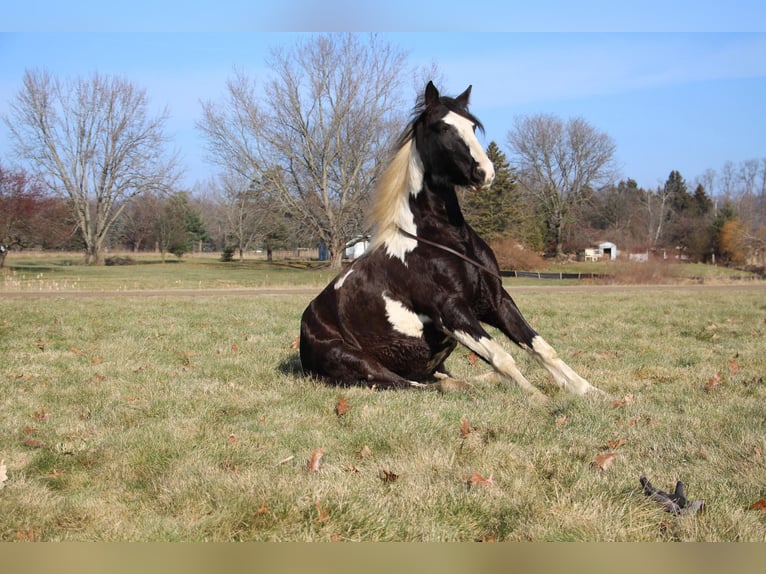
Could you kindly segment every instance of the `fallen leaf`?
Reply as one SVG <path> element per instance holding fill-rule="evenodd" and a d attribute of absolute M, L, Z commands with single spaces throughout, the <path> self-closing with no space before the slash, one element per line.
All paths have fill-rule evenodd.
<path fill-rule="evenodd" d="M 475 352 L 470 352 L 468 355 L 468 360 L 470 364 L 472 367 L 476 365 L 478 358 L 478 357 Z"/>
<path fill-rule="evenodd" d="M 79 356 L 81 356 L 85 354 L 84 352 L 75 347 L 71 347 L 70 350 L 73 353 Z"/>
<path fill-rule="evenodd" d="M 608 441 L 609 448 L 613 449 L 611 450 L 615 450 L 626 444 L 627 444 L 627 440 L 625 438 L 621 438 L 616 441 L 611 441 L 613 440 Z"/>
<path fill-rule="evenodd" d="M 339 397 L 335 407 L 335 412 L 338 417 L 342 416 L 348 412 L 350 408 L 346 398 L 341 396 Z"/>
<path fill-rule="evenodd" d="M 722 379 L 720 371 L 715 374 L 716 375 L 708 379 L 707 383 L 705 384 L 704 391 L 706 392 L 710 392 L 720 386 L 722 382 Z"/>
<path fill-rule="evenodd" d="M 25 425 L 24 429 L 24 433 L 27 434 L 36 434 L 38 431 L 38 429 L 33 427 L 28 426 L 30 425 Z"/>
<path fill-rule="evenodd" d="M 320 469 L 320 462 L 325 453 L 324 447 L 319 449 L 311 452 L 311 457 L 307 463 L 307 468 L 309 472 L 318 472 Z"/>
<path fill-rule="evenodd" d="M 101 363 L 102 361 L 103 360 L 99 357 L 93 357 L 91 360 L 91 364 L 93 365 L 97 365 Z"/>
<path fill-rule="evenodd" d="M 762 499 L 759 499 L 759 500 L 749 506 L 750 511 L 751 510 L 758 510 L 764 513 L 766 513 L 766 500 Z"/>
<path fill-rule="evenodd" d="M 470 426 L 470 421 L 466 418 L 461 420 L 461 428 L 460 430 L 461 438 L 465 439 L 469 435 L 473 432 L 477 430 L 477 427 Z"/>
<path fill-rule="evenodd" d="M 555 420 L 555 423 L 557 428 L 561 428 L 568 422 L 568 418 L 566 415 L 562 415 Z"/>
<path fill-rule="evenodd" d="M 739 372 L 740 368 L 736 359 L 732 359 L 728 361 L 729 372 L 732 376 L 733 375 Z"/>
<path fill-rule="evenodd" d="M 39 411 L 35 411 L 35 412 L 32 416 L 33 419 L 38 420 L 46 420 L 48 419 L 50 415 L 45 408 L 43 408 Z"/>
<path fill-rule="evenodd" d="M 28 447 L 31 448 L 36 448 L 34 449 L 45 447 L 44 443 L 38 440 L 34 439 L 25 439 L 22 443 L 23 445 Z"/>
<path fill-rule="evenodd" d="M 372 452 L 368 445 L 364 445 L 360 450 L 356 451 L 356 455 L 358 459 L 363 459 L 371 455 L 373 453 Z"/>
<path fill-rule="evenodd" d="M 238 441 L 238 437 L 234 434 L 233 433 L 229 435 L 227 440 L 229 444 L 233 445 L 237 443 Z"/>
<path fill-rule="evenodd" d="M 325 520 L 329 517 L 329 513 L 326 509 L 322 509 L 318 500 L 315 503 L 315 507 L 319 516 L 313 521 L 317 522 L 321 522 Z"/>
<path fill-rule="evenodd" d="M 44 351 L 45 349 L 46 341 L 43 339 L 41 338 L 36 341 L 36 344 L 39 350 Z"/>
<path fill-rule="evenodd" d="M 234 352 L 238 351 L 239 349 L 238 345 L 235 343 L 231 345 L 231 350 Z"/>
<path fill-rule="evenodd" d="M 37 538 L 33 529 L 29 529 L 25 531 L 21 530 L 17 531 L 15 537 L 16 541 L 36 541 Z"/>
<path fill-rule="evenodd" d="M 631 392 L 623 397 L 625 398 L 614 400 L 611 405 L 616 408 L 623 408 L 628 405 L 634 402 L 634 396 Z"/>
<path fill-rule="evenodd" d="M 298 350 L 300 346 L 300 337 L 296 336 L 294 340 L 292 341 L 291 346 L 291 350 Z"/>
<path fill-rule="evenodd" d="M 94 375 L 94 379 L 99 382 L 104 382 L 107 378 L 107 377 L 99 373 L 95 373 Z"/>
<path fill-rule="evenodd" d="M 604 454 L 597 455 L 591 463 L 591 467 L 595 470 L 606 471 L 613 463 L 617 455 L 616 453 L 602 453 Z"/>
<path fill-rule="evenodd" d="M 64 475 L 64 471 L 57 470 L 56 468 L 53 468 L 46 476 L 50 478 L 57 478 L 63 475 Z"/>
<path fill-rule="evenodd" d="M 260 507 L 256 510 L 254 514 L 257 515 L 261 515 L 270 513 L 270 510 L 265 501 L 263 501 Z"/>
<path fill-rule="evenodd" d="M 392 472 L 387 470 L 381 469 L 379 472 L 379 478 L 385 483 L 393 483 L 398 479 L 398 475 Z"/>
<path fill-rule="evenodd" d="M 0 489 L 4 488 L 5 484 L 8 478 L 7 473 L 7 468 L 4 460 L 0 460 Z"/>
<path fill-rule="evenodd" d="M 469 477 L 465 477 L 468 484 L 469 488 L 475 485 L 481 485 L 489 488 L 490 487 L 494 486 L 493 477 L 490 473 L 489 477 L 485 478 L 480 474 L 478 472 L 474 471 Z"/>

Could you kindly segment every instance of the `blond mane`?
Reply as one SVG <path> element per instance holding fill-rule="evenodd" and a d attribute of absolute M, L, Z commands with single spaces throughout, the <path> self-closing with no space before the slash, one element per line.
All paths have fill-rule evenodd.
<path fill-rule="evenodd" d="M 377 181 L 370 211 L 369 222 L 372 228 L 371 251 L 396 237 L 399 228 L 403 228 L 412 233 L 415 233 L 413 216 L 409 208 L 409 193 L 417 193 L 422 185 L 422 166 L 419 156 L 411 138 L 407 138 L 399 148 L 391 160 L 388 166 Z"/>

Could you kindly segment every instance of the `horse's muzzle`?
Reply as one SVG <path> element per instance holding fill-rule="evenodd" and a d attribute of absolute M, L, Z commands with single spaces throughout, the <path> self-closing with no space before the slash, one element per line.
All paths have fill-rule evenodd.
<path fill-rule="evenodd" d="M 475 189 L 486 189 L 490 187 L 495 175 L 494 167 L 490 163 L 487 169 L 483 168 L 478 162 L 473 165 L 471 177 Z"/>

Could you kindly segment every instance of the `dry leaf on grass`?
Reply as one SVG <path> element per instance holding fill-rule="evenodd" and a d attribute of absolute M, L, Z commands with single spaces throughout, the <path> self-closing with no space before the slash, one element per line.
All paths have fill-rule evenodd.
<path fill-rule="evenodd" d="M 307 468 L 309 472 L 318 472 L 320 469 L 320 462 L 325 452 L 325 448 L 320 448 L 320 449 L 312 451 L 311 456 L 307 463 Z"/>
<path fill-rule="evenodd" d="M 604 454 L 597 455 L 594 459 L 590 464 L 591 468 L 598 471 L 606 471 L 613 463 L 617 455 L 616 453 L 602 453 Z"/>
<path fill-rule="evenodd" d="M 461 438 L 466 438 L 470 434 L 478 430 L 476 426 L 471 426 L 469 419 L 466 418 L 461 420 L 461 428 L 460 430 Z"/>
<path fill-rule="evenodd" d="M 750 511 L 751 510 L 758 510 L 763 513 L 766 513 L 766 500 L 762 499 L 759 499 L 759 500 L 749 506 Z"/>
<path fill-rule="evenodd" d="M 612 402 L 612 406 L 616 408 L 623 408 L 628 405 L 634 402 L 634 396 L 632 393 L 628 393 L 623 399 L 617 399 Z"/>
<path fill-rule="evenodd" d="M 615 450 L 627 444 L 627 440 L 624 438 L 620 438 L 616 440 L 610 440 L 604 445 L 600 447 L 602 450 Z"/>
<path fill-rule="evenodd" d="M 704 392 L 710 392 L 720 386 L 722 382 L 722 379 L 720 371 L 714 376 L 709 378 L 704 388 Z"/>
<path fill-rule="evenodd" d="M 381 469 L 379 472 L 379 478 L 385 483 L 392 483 L 396 481 L 399 477 L 397 474 L 385 469 Z"/>
<path fill-rule="evenodd" d="M 363 459 L 371 455 L 373 453 L 372 452 L 368 445 L 364 445 L 360 450 L 356 451 L 356 455 L 358 459 Z"/>
<path fill-rule="evenodd" d="M 35 420 L 42 420 L 42 421 L 46 420 L 50 417 L 50 413 L 43 407 L 40 411 L 35 411 L 32 417 Z"/>
<path fill-rule="evenodd" d="M 315 500 L 315 507 L 317 511 L 318 515 L 316 519 L 313 520 L 316 522 L 321 522 L 325 520 L 329 517 L 329 513 L 326 509 L 322 509 L 319 500 Z"/>
<path fill-rule="evenodd" d="M 300 347 L 300 337 L 296 336 L 292 342 L 290 346 L 291 350 L 298 350 Z"/>
<path fill-rule="evenodd" d="M 4 460 L 0 460 L 0 489 L 4 488 L 5 484 L 8 478 L 7 473 L 7 468 Z"/>
<path fill-rule="evenodd" d="M 335 412 L 338 417 L 342 416 L 346 414 L 350 410 L 350 406 L 345 397 L 342 396 L 338 398 L 335 408 Z"/>
<path fill-rule="evenodd" d="M 465 477 L 467 483 L 469 488 L 475 485 L 481 485 L 489 488 L 490 487 L 494 486 L 493 477 L 491 473 L 486 479 L 480 474 L 478 472 L 474 471 L 469 477 Z"/>
<path fill-rule="evenodd" d="M 555 420 L 556 427 L 558 428 L 562 428 L 568 422 L 568 418 L 566 415 L 562 415 Z"/>

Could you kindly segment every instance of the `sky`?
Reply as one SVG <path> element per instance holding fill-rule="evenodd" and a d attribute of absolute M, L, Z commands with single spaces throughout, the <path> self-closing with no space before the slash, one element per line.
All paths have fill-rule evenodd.
<path fill-rule="evenodd" d="M 472 4 L 447 0 L 437 3 L 394 0 L 371 7 L 347 0 L 258 2 L 236 0 L 151 2 L 135 0 L 129 6 L 91 1 L 68 3 L 32 0 L 5 6 L 0 31 L 0 117 L 9 115 L 9 104 L 19 91 L 25 69 L 44 69 L 61 78 L 89 76 L 94 72 L 123 76 L 146 90 L 151 105 L 158 111 L 167 106 L 171 117 L 166 127 L 185 169 L 184 183 L 190 187 L 215 175 L 216 168 L 205 160 L 204 142 L 194 126 L 201 116 L 201 101 L 222 99 L 227 79 L 238 69 L 259 82 L 270 74 L 266 61 L 272 48 L 289 47 L 311 34 L 336 31 L 379 32 L 384 40 L 406 52 L 408 66 L 437 66 L 442 79 L 441 92 L 454 95 L 473 85 L 471 110 L 485 125 L 484 145 L 493 140 L 508 154 L 507 135 L 517 117 L 544 112 L 565 119 L 579 117 L 614 139 L 621 178 L 634 178 L 643 188 L 662 186 L 671 170 L 678 170 L 691 183 L 707 169 L 720 170 L 724 163 L 766 158 L 766 4 L 760 2 L 667 1 L 645 0 L 640 8 L 620 9 L 613 1 L 581 0 L 577 3 L 540 0 L 520 7 L 509 1 L 475 0 Z M 15 164 L 7 127 L 0 122 L 0 164 Z"/>

